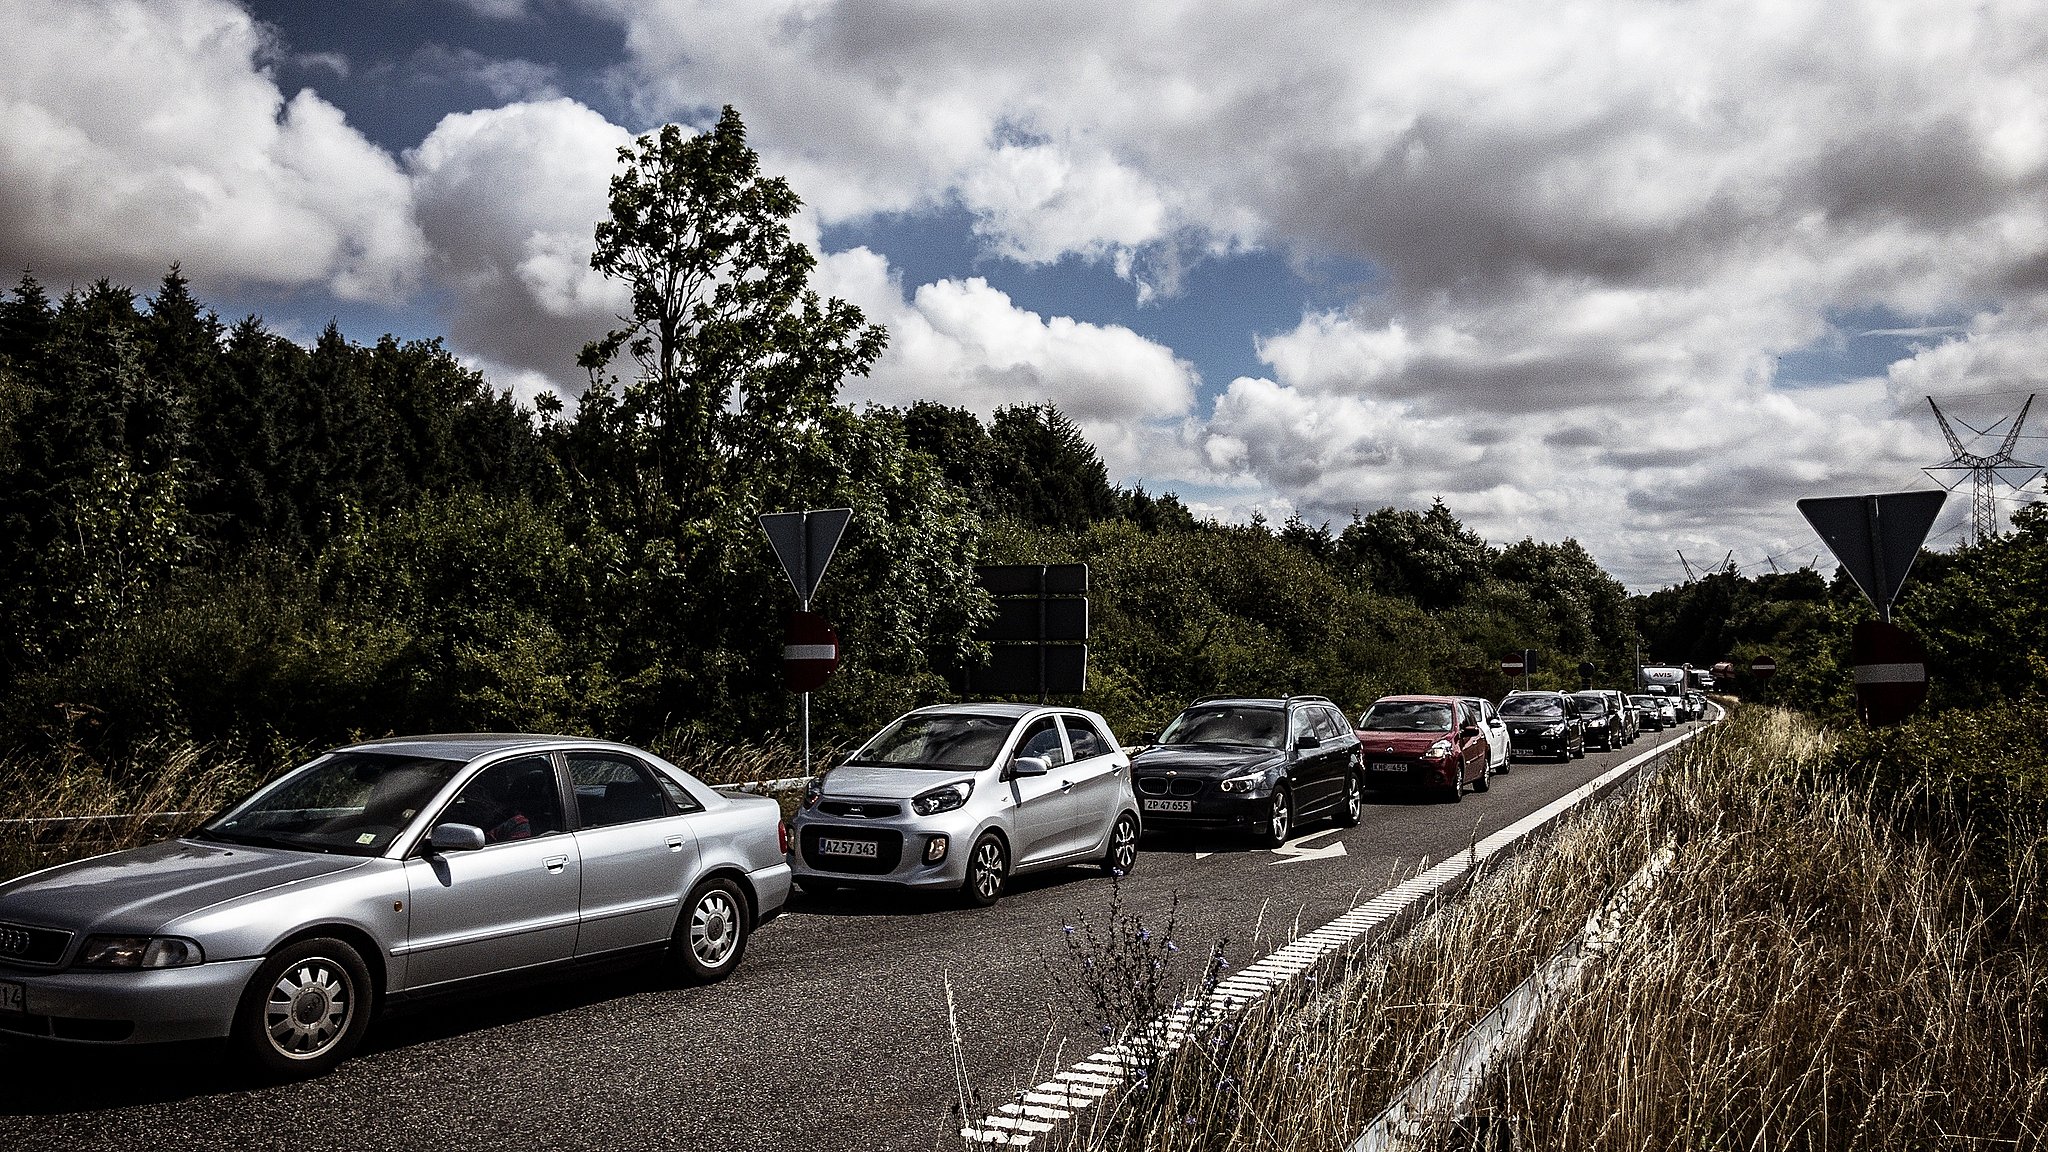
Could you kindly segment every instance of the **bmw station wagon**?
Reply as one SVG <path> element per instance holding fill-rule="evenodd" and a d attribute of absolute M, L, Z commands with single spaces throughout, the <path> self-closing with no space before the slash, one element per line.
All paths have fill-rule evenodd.
<path fill-rule="evenodd" d="M 1141 825 L 1128 771 L 1130 763 L 1101 715 L 1083 710 L 1011 704 L 961 704 L 922 708 L 898 718 L 811 786 L 793 822 L 792 875 L 805 892 L 849 886 L 958 891 L 970 905 L 998 901 L 1012 875 L 1076 864 L 1098 864 L 1107 872 L 1127 872 L 1134 866 Z"/>
<path fill-rule="evenodd" d="M 716 981 L 739 965 L 750 929 L 782 909 L 790 884 L 778 804 L 764 797 L 724 796 L 663 760 L 626 745 L 551 736 L 449 735 L 382 740 L 330 751 L 273 781 L 184 837 L 51 868 L 0 885 L 0 1031 L 70 1041 L 121 1043 L 230 1037 L 261 1071 L 278 1077 L 318 1075 L 358 1045 L 378 1004 L 483 978 L 644 951 L 668 956 L 680 976 Z"/>
<path fill-rule="evenodd" d="M 1278 846 L 1306 820 L 1332 815 L 1347 828 L 1361 821 L 1363 801 L 1358 742 L 1339 708 L 1323 696 L 1299 696 L 1283 698 L 1212 697 L 1197 701 L 1181 712 L 1156 738 L 1140 737 L 1140 743 L 1152 744 L 1132 759 L 1135 783 L 1150 828 L 1250 832 L 1265 845 Z"/>

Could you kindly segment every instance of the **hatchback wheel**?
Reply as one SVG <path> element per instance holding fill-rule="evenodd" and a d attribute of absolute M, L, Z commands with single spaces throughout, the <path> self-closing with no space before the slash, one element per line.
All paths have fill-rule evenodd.
<path fill-rule="evenodd" d="M 1475 793 L 1482 793 L 1488 791 L 1490 787 L 1489 771 L 1482 760 L 1481 770 L 1477 777 L 1472 783 L 1472 788 Z"/>
<path fill-rule="evenodd" d="M 694 982 L 712 982 L 727 976 L 741 963 L 747 939 L 747 902 L 736 882 L 720 877 L 701 884 L 686 901 L 670 949 L 680 975 Z"/>
<path fill-rule="evenodd" d="M 233 1033 L 243 1055 L 264 1075 L 274 1078 L 300 1078 L 321 1075 L 346 1058 L 360 1042 L 368 1027 L 373 991 L 367 967 L 355 949 L 339 939 L 319 938 L 290 943 L 263 963 L 242 996 Z"/>
<path fill-rule="evenodd" d="M 1266 847 L 1277 847 L 1284 844 L 1292 829 L 1292 814 L 1289 793 L 1285 787 L 1277 787 L 1273 793 L 1267 826 L 1258 837 Z"/>
<path fill-rule="evenodd" d="M 1118 818 L 1111 832 L 1107 851 L 1101 865 L 1103 871 L 1112 875 L 1127 875 L 1135 866 L 1139 828 L 1136 814 L 1124 811 Z"/>
<path fill-rule="evenodd" d="M 1007 851 L 1001 839 L 992 834 L 985 834 L 976 842 L 970 855 L 966 878 L 962 888 L 962 895 L 968 903 L 977 906 L 988 906 L 997 902 L 1005 890 L 1008 870 Z"/>

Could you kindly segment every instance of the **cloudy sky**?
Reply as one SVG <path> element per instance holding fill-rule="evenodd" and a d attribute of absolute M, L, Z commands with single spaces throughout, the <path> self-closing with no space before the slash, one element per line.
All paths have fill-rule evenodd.
<path fill-rule="evenodd" d="M 1347 521 L 1353 510 L 1443 500 L 1491 540 L 1577 538 L 1635 588 L 1675 581 L 1679 560 L 1798 567 L 1824 551 L 1792 507 L 1797 497 L 1931 486 L 1919 468 L 1948 456 L 1925 395 L 1981 429 L 2014 412 L 2048 369 L 2048 13 L 2037 1 L 1558 0 L 982 2 L 978 0 L 263 0 L 5 0 L 0 69 L 0 273 L 31 269 L 52 287 L 107 276 L 147 288 L 174 259 L 227 315 L 255 312 L 299 337 L 335 318 L 352 337 L 439 335 L 504 388 L 575 392 L 577 347 L 606 328 L 623 299 L 586 264 L 618 146 L 666 121 L 705 126 L 732 103 L 766 159 L 807 201 L 798 227 L 822 258 L 817 281 L 890 328 L 890 352 L 848 400 L 937 400 L 976 409 L 1051 399 L 1084 424 L 1116 474 L 1222 517 Z M 1955 544 L 1968 500 L 1952 497 L 1935 543 Z M 2048 460 L 2043 409 L 2018 454 Z"/>

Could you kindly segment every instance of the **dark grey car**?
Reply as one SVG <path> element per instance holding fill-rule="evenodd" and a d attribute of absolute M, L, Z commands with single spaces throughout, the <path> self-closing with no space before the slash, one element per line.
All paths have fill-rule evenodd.
<path fill-rule="evenodd" d="M 0 884 L 0 1030 L 61 1040 L 130 1043 L 232 1036 L 260 1068 L 277 1075 L 316 1075 L 344 1058 L 360 1040 L 379 1004 L 476 980 L 645 951 L 666 953 L 681 976 L 714 981 L 738 966 L 750 928 L 781 910 L 790 888 L 779 807 L 772 799 L 724 796 L 659 758 L 627 745 L 553 736 L 451 735 L 386 740 L 334 750 L 280 777 L 185 837 L 56 867 Z"/>

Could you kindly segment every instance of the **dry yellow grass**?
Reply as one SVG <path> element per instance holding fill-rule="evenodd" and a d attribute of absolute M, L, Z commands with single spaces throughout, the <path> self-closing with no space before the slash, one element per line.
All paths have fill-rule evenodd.
<path fill-rule="evenodd" d="M 1901 832 L 1892 801 L 1833 788 L 1818 770 L 1826 736 L 1786 714 L 1751 711 L 1673 756 L 1660 776 L 1575 821 L 1388 946 L 1350 958 L 1347 969 L 1238 1020 L 1217 1024 L 1054 1143 L 1113 1150 L 1343 1149 L 1397 1092 L 1578 931 L 1588 916 L 1668 838 L 1678 845 L 1676 862 L 1635 906 L 1621 940 L 1592 966 L 1567 1007 L 1542 1023 L 1525 1054 L 1493 1069 L 1482 1087 L 1478 1118 L 1437 1126 L 1418 1146 L 1550 1149 L 1854 1149 L 2042 1147 L 2048 1140 L 2048 1057 L 2040 1027 L 2048 990 L 2048 951 L 2026 926 L 2043 886 L 2022 864 L 2008 904 L 1988 909 L 1970 884 L 1952 833 L 1941 843 Z"/>

